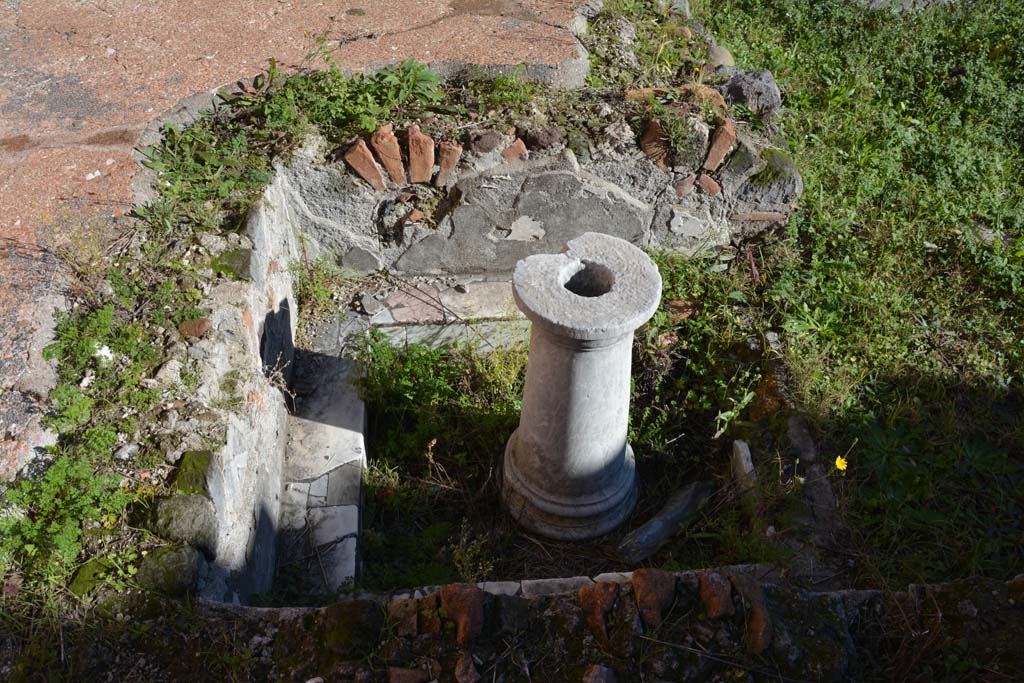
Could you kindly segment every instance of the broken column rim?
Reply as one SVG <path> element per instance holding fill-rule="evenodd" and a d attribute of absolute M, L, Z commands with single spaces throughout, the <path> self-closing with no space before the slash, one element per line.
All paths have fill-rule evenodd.
<path fill-rule="evenodd" d="M 650 319 L 660 305 L 662 280 L 656 265 L 646 253 L 627 241 L 602 233 L 588 232 L 569 241 L 559 254 L 532 254 L 516 264 L 512 278 L 514 300 L 530 321 L 559 337 L 583 341 L 614 340 L 631 333 Z M 610 271 L 613 280 L 605 293 L 590 296 L 577 294 L 566 287 L 566 283 L 575 274 L 587 267 Z"/>

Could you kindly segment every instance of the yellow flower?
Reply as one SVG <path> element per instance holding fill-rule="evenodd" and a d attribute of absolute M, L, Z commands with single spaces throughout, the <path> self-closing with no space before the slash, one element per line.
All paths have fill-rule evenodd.
<path fill-rule="evenodd" d="M 835 460 L 835 465 L 836 469 L 842 472 L 846 472 L 848 465 L 848 461 L 842 456 L 837 456 Z"/>

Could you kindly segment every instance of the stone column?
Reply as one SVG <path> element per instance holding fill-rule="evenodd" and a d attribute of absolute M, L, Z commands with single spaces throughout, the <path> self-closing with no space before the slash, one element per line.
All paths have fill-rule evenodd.
<path fill-rule="evenodd" d="M 518 262 L 512 279 L 516 304 L 532 322 L 528 365 L 520 424 L 505 448 L 501 497 L 510 514 L 527 528 L 550 538 L 581 539 L 599 536 L 617 527 L 632 510 L 636 502 L 634 457 L 627 439 L 633 333 L 658 309 L 662 283 L 658 269 L 647 255 L 625 240 L 598 233 L 586 233 L 568 243 L 561 254 L 536 254 Z"/>

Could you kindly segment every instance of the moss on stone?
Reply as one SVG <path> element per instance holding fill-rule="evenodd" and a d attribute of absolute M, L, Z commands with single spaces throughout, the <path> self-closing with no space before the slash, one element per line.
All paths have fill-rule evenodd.
<path fill-rule="evenodd" d="M 761 151 L 761 158 L 768 164 L 763 170 L 750 178 L 749 182 L 760 185 L 767 185 L 772 183 L 781 178 L 791 174 L 795 168 L 795 164 L 789 154 L 782 150 L 775 148 L 771 148 Z"/>
<path fill-rule="evenodd" d="M 220 254 L 211 261 L 211 268 L 214 272 L 236 280 L 251 280 L 250 264 L 252 251 L 251 249 L 235 249 L 226 251 Z"/>
<path fill-rule="evenodd" d="M 75 573 L 68 589 L 76 596 L 84 596 L 102 584 L 105 574 L 115 567 L 113 563 L 104 557 L 96 557 L 83 564 Z"/>
<path fill-rule="evenodd" d="M 172 488 L 179 493 L 209 496 L 206 473 L 213 455 L 210 450 L 186 451 L 181 457 L 176 474 L 172 483 Z"/>

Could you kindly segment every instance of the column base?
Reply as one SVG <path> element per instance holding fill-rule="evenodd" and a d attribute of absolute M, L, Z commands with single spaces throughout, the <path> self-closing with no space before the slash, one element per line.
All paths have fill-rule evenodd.
<path fill-rule="evenodd" d="M 595 492 L 594 496 L 578 501 L 559 500 L 542 491 L 534 490 L 517 471 L 513 456 L 517 434 L 513 433 L 506 446 L 502 471 L 501 488 L 502 501 L 509 514 L 522 526 L 545 537 L 560 540 L 582 540 L 601 536 L 615 529 L 632 513 L 637 501 L 634 454 L 628 443 L 625 447 L 623 475 L 614 489 Z"/>

